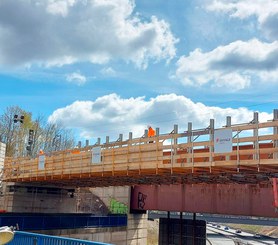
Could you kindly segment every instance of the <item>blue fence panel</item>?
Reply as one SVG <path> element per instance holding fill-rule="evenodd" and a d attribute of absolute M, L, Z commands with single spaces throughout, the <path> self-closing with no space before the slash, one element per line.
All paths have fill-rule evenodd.
<path fill-rule="evenodd" d="M 105 243 L 89 241 L 76 239 L 67 238 L 54 236 L 45 235 L 33 233 L 26 232 L 16 231 L 13 240 L 6 245 L 110 245 L 106 243 Z"/>
<path fill-rule="evenodd" d="M 127 215 L 105 216 L 97 216 L 85 214 L 60 214 L 62 215 L 54 214 L 15 214 L 9 213 L 4 215 L 0 215 L 0 226 L 18 226 L 21 231 L 36 230 L 62 229 L 71 229 L 87 227 L 110 227 L 127 226 Z"/>

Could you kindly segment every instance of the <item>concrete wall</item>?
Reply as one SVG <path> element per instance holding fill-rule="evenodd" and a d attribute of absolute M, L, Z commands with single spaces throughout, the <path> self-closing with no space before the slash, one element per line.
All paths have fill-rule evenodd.
<path fill-rule="evenodd" d="M 67 189 L 62 189 L 54 187 L 36 187 L 27 185 L 11 183 L 5 183 L 4 186 L 4 196 L 3 205 L 2 209 L 6 210 L 8 212 L 19 212 L 26 213 L 24 212 L 43 213 L 72 213 L 76 212 L 76 199 L 71 197 Z"/>
<path fill-rule="evenodd" d="M 126 186 L 122 186 L 120 187 L 93 188 L 90 189 L 92 193 L 98 196 L 106 204 L 109 209 L 111 205 L 111 200 L 115 200 L 118 202 L 125 204 L 128 208 L 128 223 L 127 228 L 119 231 L 114 231 L 108 235 L 110 237 L 110 241 L 105 241 L 118 245 L 147 245 L 147 214 L 129 214 L 130 204 L 130 197 L 131 191 L 130 187 Z"/>

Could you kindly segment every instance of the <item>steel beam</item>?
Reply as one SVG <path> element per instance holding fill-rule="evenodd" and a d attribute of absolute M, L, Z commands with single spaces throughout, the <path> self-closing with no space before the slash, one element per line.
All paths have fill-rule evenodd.
<path fill-rule="evenodd" d="M 195 184 L 165 185 L 149 186 L 145 185 L 133 187 L 131 195 L 131 209 L 138 210 L 154 210 L 180 212 L 203 213 L 219 214 L 248 216 L 271 217 L 278 218 L 278 213 L 275 212 L 273 193 L 273 189 L 271 184 L 263 186 L 256 184 L 252 185 L 244 184 Z"/>

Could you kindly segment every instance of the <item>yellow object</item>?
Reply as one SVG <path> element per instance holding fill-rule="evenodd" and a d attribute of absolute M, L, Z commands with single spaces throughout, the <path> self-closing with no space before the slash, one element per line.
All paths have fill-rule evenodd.
<path fill-rule="evenodd" d="M 0 227 L 0 245 L 2 245 L 6 244 L 11 241 L 14 237 L 14 232 L 7 226 L 3 226 L 5 227 Z"/>

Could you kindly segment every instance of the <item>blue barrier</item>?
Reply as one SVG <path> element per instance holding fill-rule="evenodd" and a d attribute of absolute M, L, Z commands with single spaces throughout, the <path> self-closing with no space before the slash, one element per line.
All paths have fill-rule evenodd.
<path fill-rule="evenodd" d="M 14 239 L 10 242 L 6 244 L 9 245 L 110 245 L 106 243 L 104 243 L 96 242 L 83 240 L 67 238 L 54 236 L 32 233 L 19 231 L 15 231 Z"/>
<path fill-rule="evenodd" d="M 86 228 L 101 227 L 112 227 L 127 226 L 127 215 L 96 216 L 89 214 L 27 214 L 15 214 L 10 213 L 6 214 L 0 214 L 0 226 L 14 226 L 18 227 L 20 231 L 37 230 L 64 229 Z"/>

